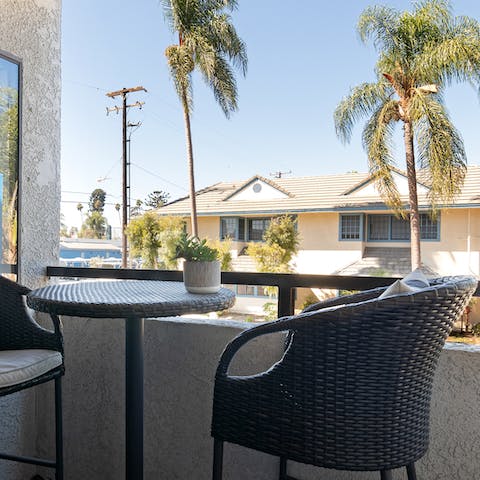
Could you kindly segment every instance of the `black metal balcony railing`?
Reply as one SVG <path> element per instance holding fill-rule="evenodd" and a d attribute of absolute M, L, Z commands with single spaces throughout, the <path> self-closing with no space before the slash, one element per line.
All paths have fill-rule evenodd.
<path fill-rule="evenodd" d="M 294 304 L 294 293 L 296 287 L 346 290 L 366 290 L 372 288 L 389 285 L 398 279 L 394 277 L 376 277 L 354 276 L 324 275 L 263 273 L 249 272 L 222 272 L 222 284 L 254 285 L 259 286 L 278 286 L 278 313 L 279 317 L 293 314 Z M 127 279 L 148 280 L 182 281 L 182 271 L 159 270 L 118 269 L 100 268 L 78 268 L 49 266 L 47 270 L 47 276 L 54 277 Z M 475 296 L 480 296 L 480 287 L 478 287 Z"/>
<path fill-rule="evenodd" d="M 16 274 L 17 272 L 17 265 L 15 264 L 8 264 L 0 263 L 0 274 Z"/>

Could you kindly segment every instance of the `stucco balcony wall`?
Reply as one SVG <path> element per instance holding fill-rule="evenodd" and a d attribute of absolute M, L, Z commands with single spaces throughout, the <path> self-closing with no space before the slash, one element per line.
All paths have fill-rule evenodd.
<path fill-rule="evenodd" d="M 211 475 L 212 441 L 210 437 L 210 420 L 214 372 L 220 354 L 229 340 L 249 325 L 230 321 L 212 320 L 163 319 L 147 321 L 145 331 L 145 479 L 150 480 L 208 480 Z M 65 478 L 72 480 L 116 480 L 124 476 L 124 320 L 101 320 L 64 317 L 64 329 L 67 373 L 64 380 Z M 479 477 L 480 459 L 474 452 L 480 443 L 480 418 L 477 405 L 480 394 L 480 352 L 475 348 L 468 350 L 449 347 L 442 354 L 433 396 L 431 443 L 429 454 L 417 465 L 421 480 L 461 480 Z M 265 454 L 227 444 L 225 450 L 225 480 L 270 480 L 275 479 L 278 466 L 277 460 Z M 277 334 L 259 339 L 239 352 L 233 371 L 246 374 L 261 371 L 281 356 L 283 335 Z M 299 465 L 292 465 L 291 473 L 305 480 L 377 479 L 379 474 L 326 471 Z M 38 435 L 43 449 L 49 450 L 50 415 L 39 415 Z M 51 395 L 52 389 L 45 386 L 40 394 L 44 400 Z M 395 480 L 407 478 L 403 472 L 396 472 Z M 41 404 L 42 411 L 50 411 L 51 406 Z"/>

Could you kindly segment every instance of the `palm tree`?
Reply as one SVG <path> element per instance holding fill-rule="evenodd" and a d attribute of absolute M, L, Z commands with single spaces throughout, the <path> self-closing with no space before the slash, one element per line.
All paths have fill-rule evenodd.
<path fill-rule="evenodd" d="M 239 68 L 245 76 L 247 65 L 247 58 L 245 45 L 237 34 L 228 11 L 233 11 L 237 5 L 237 0 L 162 0 L 166 17 L 172 30 L 178 33 L 178 44 L 167 47 L 165 53 L 176 90 L 183 107 L 187 148 L 192 235 L 198 236 L 197 214 L 195 192 L 193 151 L 190 118 L 193 105 L 192 90 L 192 73 L 197 68 L 206 82 L 212 89 L 215 97 L 227 118 L 237 107 L 237 90 L 233 67 Z"/>
<path fill-rule="evenodd" d="M 83 208 L 84 208 L 82 203 L 78 203 L 76 207 L 80 214 L 81 218 L 81 224 L 83 224 Z"/>
<path fill-rule="evenodd" d="M 416 162 L 422 171 L 422 179 L 429 185 L 429 198 L 433 213 L 440 202 L 450 203 L 463 185 L 466 169 L 466 157 L 461 136 L 450 120 L 444 105 L 442 95 L 444 88 L 454 81 L 467 81 L 478 85 L 480 78 L 480 25 L 476 20 L 468 17 L 453 17 L 448 0 L 425 0 L 414 3 L 413 12 L 401 12 L 386 6 L 370 6 L 361 14 L 358 25 L 358 31 L 363 42 L 372 41 L 379 54 L 376 69 L 378 80 L 374 83 L 364 83 L 352 89 L 349 95 L 342 100 L 336 109 L 334 119 L 337 134 L 344 143 L 350 141 L 354 124 L 363 117 L 368 117 L 363 132 L 363 144 L 368 156 L 369 169 L 384 200 L 397 213 L 405 216 L 397 189 L 393 180 L 392 169 L 395 163 L 391 149 L 394 125 L 402 121 L 409 195 L 412 269 L 421 266 L 419 213 L 418 208 Z"/>
<path fill-rule="evenodd" d="M 119 221 L 120 225 L 122 224 L 121 217 L 120 208 L 121 210 L 121 205 L 118 203 L 116 203 L 114 207 L 117 212 L 119 217 Z"/>

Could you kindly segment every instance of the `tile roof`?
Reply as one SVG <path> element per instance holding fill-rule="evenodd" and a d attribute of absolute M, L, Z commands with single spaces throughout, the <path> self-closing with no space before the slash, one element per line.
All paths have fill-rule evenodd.
<path fill-rule="evenodd" d="M 369 184 L 369 173 L 346 173 L 333 175 L 301 177 L 285 177 L 268 180 L 256 175 L 247 180 L 236 182 L 222 182 L 212 185 L 197 192 L 197 210 L 199 216 L 222 215 L 293 213 L 329 211 L 384 210 L 385 205 L 379 196 L 359 196 L 358 185 Z M 480 166 L 469 166 L 464 185 L 451 207 L 471 207 L 480 208 Z M 233 195 L 255 179 L 268 182 L 270 186 L 277 187 L 281 191 L 288 194 L 288 197 L 282 198 L 254 200 L 237 200 Z M 163 215 L 188 215 L 190 211 L 188 196 L 176 200 L 160 208 L 157 212 Z M 419 194 L 419 204 L 421 208 L 428 208 L 429 203 L 425 195 Z M 350 196 L 346 193 L 354 191 L 356 186 L 357 191 L 355 196 Z M 407 196 L 402 196 L 402 201 L 407 202 Z"/>

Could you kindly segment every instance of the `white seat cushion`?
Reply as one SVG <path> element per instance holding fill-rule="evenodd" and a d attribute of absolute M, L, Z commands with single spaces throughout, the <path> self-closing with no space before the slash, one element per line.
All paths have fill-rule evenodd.
<path fill-rule="evenodd" d="M 0 351 L 0 388 L 16 385 L 40 376 L 57 367 L 62 364 L 62 355 L 57 351 L 38 349 L 26 349 L 24 350 L 10 350 Z"/>

